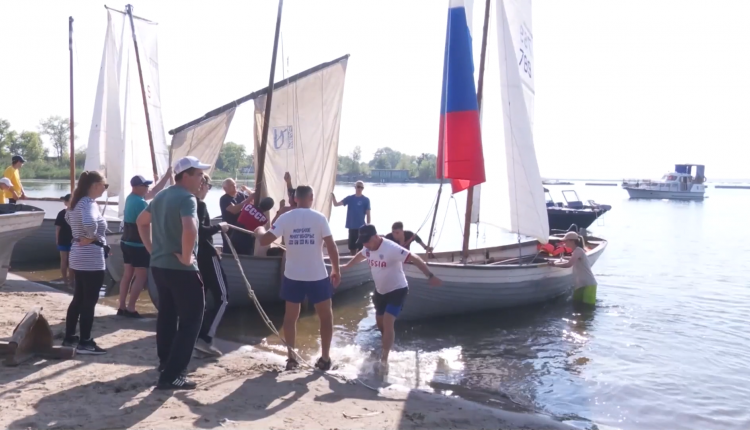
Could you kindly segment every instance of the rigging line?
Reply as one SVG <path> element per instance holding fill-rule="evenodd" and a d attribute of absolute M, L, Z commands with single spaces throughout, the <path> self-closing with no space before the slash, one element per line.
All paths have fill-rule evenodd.
<path fill-rule="evenodd" d="M 445 222 L 447 219 L 447 215 L 448 211 L 450 208 L 450 200 L 454 200 L 454 196 L 452 195 L 451 195 L 448 203 L 446 206 L 446 211 L 443 218 L 440 229 L 440 232 L 435 242 L 434 249 L 437 249 L 440 240 L 442 236 L 442 232 L 444 231 L 444 226 Z"/>
<path fill-rule="evenodd" d="M 427 213 L 422 223 L 418 229 L 416 230 L 415 234 L 419 232 L 425 226 L 428 221 L 430 216 L 433 211 L 432 208 L 434 205 L 435 201 L 437 198 L 437 193 L 430 205 L 430 209 Z"/>

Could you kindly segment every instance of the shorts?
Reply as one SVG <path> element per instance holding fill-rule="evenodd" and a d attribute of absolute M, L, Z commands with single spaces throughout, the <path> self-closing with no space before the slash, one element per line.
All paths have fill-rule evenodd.
<path fill-rule="evenodd" d="M 376 291 L 374 292 L 372 300 L 376 311 L 376 315 L 381 316 L 387 312 L 395 317 L 398 316 L 402 309 L 408 294 L 408 287 L 404 287 L 392 291 L 385 294 L 381 294 Z"/>
<path fill-rule="evenodd" d="M 348 249 L 351 250 L 356 250 L 358 251 L 363 249 L 363 245 L 362 244 L 358 244 L 359 234 L 359 229 L 349 229 L 348 232 L 349 232 L 348 241 Z"/>
<path fill-rule="evenodd" d="M 284 301 L 292 303 L 302 303 L 307 298 L 310 304 L 315 305 L 331 298 L 333 294 L 333 286 L 328 277 L 317 281 L 302 281 L 294 280 L 284 277 L 282 284 L 281 292 L 280 296 Z"/>
<path fill-rule="evenodd" d="M 144 246 L 139 247 L 137 246 L 132 246 L 121 242 L 120 245 L 123 256 L 123 262 L 136 268 L 149 268 L 150 264 L 150 254 Z"/>
<path fill-rule="evenodd" d="M 71 245 L 63 246 L 65 245 L 58 245 L 57 247 L 58 251 L 63 252 L 70 252 L 71 248 Z"/>

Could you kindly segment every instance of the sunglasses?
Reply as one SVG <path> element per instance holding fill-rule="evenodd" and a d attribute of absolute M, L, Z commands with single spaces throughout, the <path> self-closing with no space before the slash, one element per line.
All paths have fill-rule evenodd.
<path fill-rule="evenodd" d="M 356 189 L 364 189 L 364 186 L 356 186 Z"/>
<path fill-rule="evenodd" d="M 105 190 L 107 190 L 109 186 L 109 185 L 108 183 L 104 183 L 103 185 Z"/>
<path fill-rule="evenodd" d="M 208 190 L 211 190 L 213 186 L 211 183 L 205 183 L 204 181 L 203 185 L 207 187 Z"/>

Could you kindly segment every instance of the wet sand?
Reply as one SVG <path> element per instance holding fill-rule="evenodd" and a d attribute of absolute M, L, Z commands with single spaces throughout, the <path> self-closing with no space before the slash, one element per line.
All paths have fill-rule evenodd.
<path fill-rule="evenodd" d="M 154 319 L 133 320 L 116 317 L 114 308 L 98 304 L 94 326 L 94 338 L 109 354 L 97 357 L 81 356 L 65 361 L 32 360 L 17 367 L 0 367 L 0 428 L 218 428 L 379 428 L 390 429 L 433 428 L 571 429 L 544 416 L 503 411 L 460 399 L 393 386 L 381 387 L 377 393 L 357 383 L 347 383 L 332 375 L 304 370 L 282 373 L 282 357 L 251 347 L 217 340 L 217 345 L 226 355 L 216 360 L 193 359 L 190 366 L 191 377 L 200 385 L 196 391 L 170 393 L 153 389 L 157 378 Z M 9 337 L 16 323 L 34 306 L 41 306 L 58 340 L 62 337 L 65 313 L 71 296 L 11 274 L 7 283 L 0 290 L 0 336 Z"/>

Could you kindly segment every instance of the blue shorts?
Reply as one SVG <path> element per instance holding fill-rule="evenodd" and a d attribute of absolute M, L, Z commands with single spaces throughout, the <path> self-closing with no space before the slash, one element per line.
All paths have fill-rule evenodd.
<path fill-rule="evenodd" d="M 70 252 L 71 248 L 71 247 L 69 244 L 68 246 L 58 245 L 57 247 L 58 251 L 63 252 Z"/>
<path fill-rule="evenodd" d="M 307 298 L 310 304 L 314 305 L 318 303 L 322 302 L 331 298 L 333 294 L 333 287 L 328 277 L 317 281 L 302 281 L 294 280 L 284 277 L 280 296 L 285 301 L 293 303 L 301 303 Z"/>

